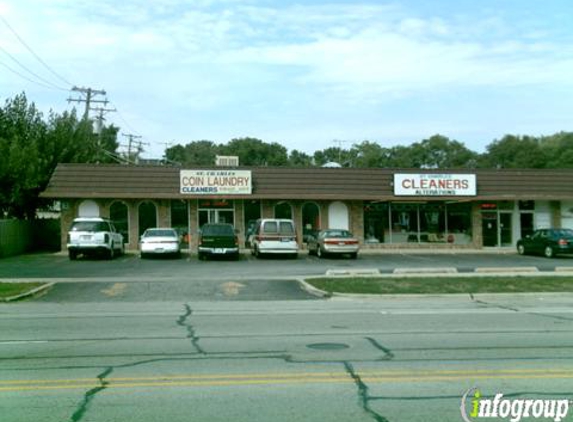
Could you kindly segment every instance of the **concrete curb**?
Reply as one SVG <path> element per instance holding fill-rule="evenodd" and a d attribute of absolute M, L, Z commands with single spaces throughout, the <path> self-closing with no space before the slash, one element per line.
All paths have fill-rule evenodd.
<path fill-rule="evenodd" d="M 393 270 L 393 274 L 415 274 L 420 275 L 449 274 L 458 274 L 457 268 L 451 267 L 439 267 L 433 268 L 397 268 Z"/>
<path fill-rule="evenodd" d="M 299 284 L 303 290 L 312 295 L 315 296 L 322 298 L 329 298 L 333 295 L 327 292 L 317 288 L 308 283 L 302 278 L 297 278 L 296 280 Z"/>
<path fill-rule="evenodd" d="M 32 296 L 50 288 L 55 284 L 57 283 L 53 282 L 49 282 L 51 283 L 47 283 L 40 286 L 18 295 L 5 298 L 0 298 L 0 302 L 8 303 L 11 302 L 20 300 L 27 297 Z"/>

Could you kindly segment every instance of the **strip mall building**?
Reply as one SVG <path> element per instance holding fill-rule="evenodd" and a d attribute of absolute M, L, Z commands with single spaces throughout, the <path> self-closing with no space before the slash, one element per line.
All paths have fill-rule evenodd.
<path fill-rule="evenodd" d="M 249 226 L 258 218 L 290 218 L 295 221 L 301 244 L 308 233 L 323 228 L 346 228 L 359 238 L 363 248 L 462 248 L 505 247 L 515 245 L 518 239 L 537 228 L 556 227 L 573 228 L 573 170 L 427 170 L 331 168 L 214 168 L 184 169 L 166 166 L 148 166 L 59 164 L 42 196 L 61 201 L 62 245 L 73 218 L 80 216 L 98 216 L 111 218 L 127 240 L 127 247 L 136 250 L 140 234 L 148 227 L 175 227 L 183 233 L 191 233 L 191 249 L 195 248 L 198 229 L 206 222 L 222 222 L 234 224 L 243 243 Z"/>

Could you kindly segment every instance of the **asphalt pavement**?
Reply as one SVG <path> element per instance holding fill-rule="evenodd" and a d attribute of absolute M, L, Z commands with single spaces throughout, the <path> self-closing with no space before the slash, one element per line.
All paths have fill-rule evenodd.
<path fill-rule="evenodd" d="M 198 421 L 213 422 L 301 421 L 452 422 L 462 420 L 460 408 L 463 394 L 476 387 L 486 398 L 502 392 L 508 399 L 571 399 L 573 388 L 573 294 L 552 295 L 479 295 L 472 300 L 468 296 L 394 297 L 365 300 L 198 302 L 19 303 L 0 306 L 0 408 L 3 421 L 20 422 Z"/>

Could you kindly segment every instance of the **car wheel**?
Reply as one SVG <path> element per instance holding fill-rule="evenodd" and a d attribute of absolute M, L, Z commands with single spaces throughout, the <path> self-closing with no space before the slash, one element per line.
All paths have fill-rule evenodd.
<path fill-rule="evenodd" d="M 71 260 L 76 260 L 78 255 L 78 252 L 73 250 L 69 250 L 68 253 L 70 261 Z"/>
<path fill-rule="evenodd" d="M 517 251 L 519 255 L 525 255 L 526 253 L 526 252 L 525 248 L 523 244 L 518 244 L 517 247 Z"/>
<path fill-rule="evenodd" d="M 260 259 L 262 256 L 258 248 L 259 247 L 255 247 L 255 257 L 258 259 Z"/>
<path fill-rule="evenodd" d="M 147 254 L 146 254 L 142 252 L 140 254 L 140 258 L 143 259 L 147 258 Z"/>
<path fill-rule="evenodd" d="M 553 258 L 555 255 L 554 249 L 550 246 L 546 246 L 544 250 L 544 253 L 545 257 L 549 258 Z"/>

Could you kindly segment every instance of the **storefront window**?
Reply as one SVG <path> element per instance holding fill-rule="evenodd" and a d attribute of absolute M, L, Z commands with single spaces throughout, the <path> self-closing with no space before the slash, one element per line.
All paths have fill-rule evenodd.
<path fill-rule="evenodd" d="M 188 220 L 188 202 L 183 200 L 171 200 L 171 226 L 177 231 L 181 238 L 183 245 L 187 246 L 189 241 L 188 230 L 189 223 Z"/>
<path fill-rule="evenodd" d="M 364 243 L 391 243 L 395 244 L 406 243 L 440 243 L 469 244 L 472 240 L 472 209 L 471 204 L 446 204 L 441 202 L 417 204 L 409 203 L 380 203 L 373 201 L 364 203 Z"/>
<path fill-rule="evenodd" d="M 392 224 L 391 227 L 392 235 L 391 239 L 392 243 L 398 243 L 419 242 L 419 233 L 418 204 L 391 204 L 391 220 Z"/>
<path fill-rule="evenodd" d="M 303 235 L 303 241 L 306 242 L 309 236 L 316 234 L 320 228 L 320 211 L 319 206 L 315 203 L 308 202 L 303 204 L 302 211 Z"/>
<path fill-rule="evenodd" d="M 472 206 L 468 203 L 462 203 L 458 204 L 447 204 L 446 207 L 447 239 L 448 243 L 461 244 L 470 244 L 472 241 Z"/>
<path fill-rule="evenodd" d="M 381 203 L 373 201 L 368 201 L 364 203 L 364 242 L 370 244 L 389 242 L 388 236 L 389 224 L 388 203 Z"/>
<path fill-rule="evenodd" d="M 140 204 L 138 208 L 139 235 L 140 237 L 146 229 L 150 228 L 157 227 L 157 212 L 155 204 L 151 202 L 147 201 Z"/>
<path fill-rule="evenodd" d="M 257 200 L 244 200 L 244 219 L 245 241 L 245 246 L 250 247 L 250 240 L 251 236 L 254 232 L 256 224 L 257 219 L 261 218 L 261 201 Z"/>
<path fill-rule="evenodd" d="M 290 219 L 292 219 L 292 208 L 290 204 L 286 202 L 281 202 L 277 204 L 276 204 L 274 208 L 274 210 L 275 218 Z"/>
<path fill-rule="evenodd" d="M 126 204 L 122 202 L 116 201 L 110 207 L 110 218 L 113 222 L 118 232 L 122 234 L 123 236 L 124 243 L 129 243 L 129 219 L 128 208 Z"/>

